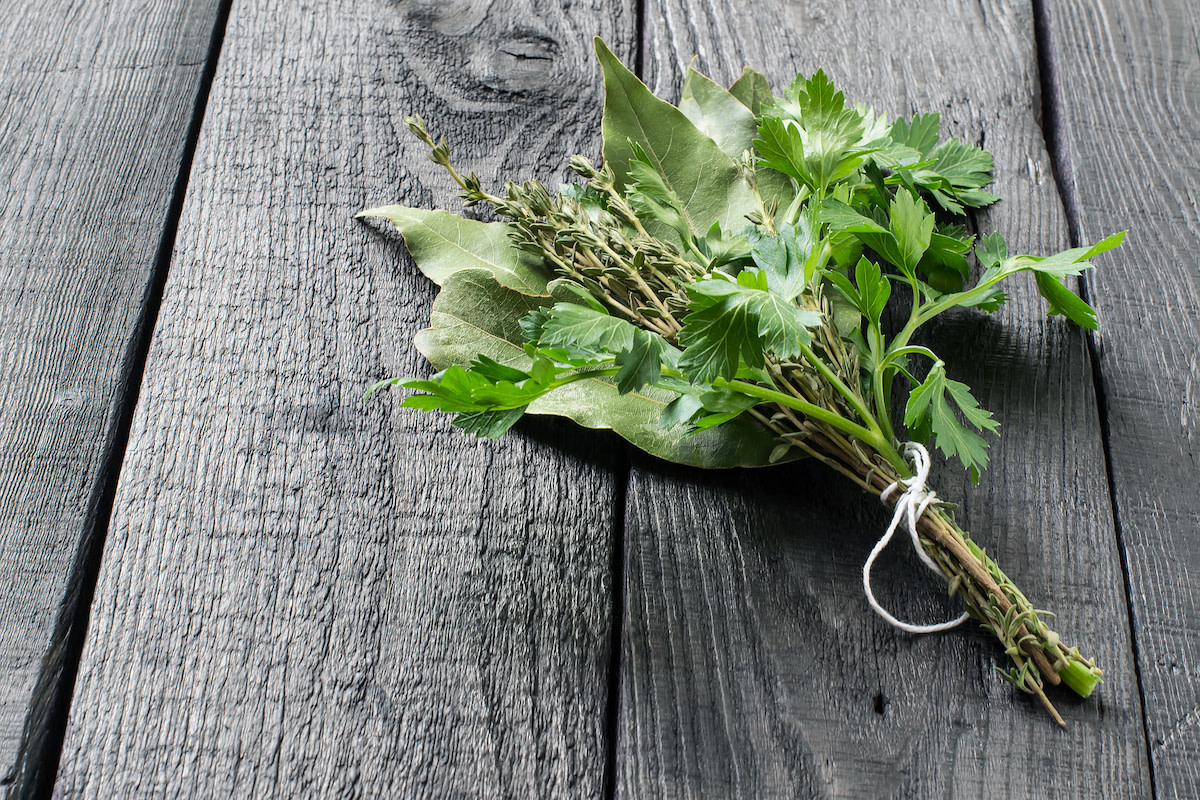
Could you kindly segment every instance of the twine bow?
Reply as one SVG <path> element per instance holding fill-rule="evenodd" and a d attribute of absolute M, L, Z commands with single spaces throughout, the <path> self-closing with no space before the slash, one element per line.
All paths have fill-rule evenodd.
<path fill-rule="evenodd" d="M 925 551 L 920 542 L 917 527 L 917 521 L 929 506 L 937 501 L 936 494 L 925 486 L 929 474 L 931 463 L 927 450 L 919 443 L 909 442 L 904 445 L 903 454 L 913 463 L 914 477 L 895 481 L 880 493 L 880 500 L 886 504 L 892 493 L 903 487 L 903 492 L 896 502 L 894 515 L 886 532 L 872 550 L 863 567 L 863 587 L 869 603 L 876 612 L 894 627 L 915 634 L 932 633 L 955 628 L 970 617 L 965 613 L 951 621 L 927 625 L 916 625 L 899 620 L 886 611 L 877 601 L 871 588 L 870 573 L 875 560 L 890 542 L 901 520 L 905 519 L 916 553 L 929 569 L 944 578 L 948 577 Z"/>

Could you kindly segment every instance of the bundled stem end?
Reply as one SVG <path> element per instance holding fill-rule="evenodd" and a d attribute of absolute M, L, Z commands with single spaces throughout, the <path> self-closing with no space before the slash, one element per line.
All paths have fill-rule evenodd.
<path fill-rule="evenodd" d="M 1058 725 L 1065 727 L 1065 722 L 1045 693 L 1045 684 L 1064 685 L 1083 698 L 1088 698 L 1101 679 L 1102 673 L 1092 661 L 1084 659 L 1076 648 L 1068 648 L 1061 643 L 1059 635 L 1048 627 L 1042 616 L 1012 582 L 958 526 L 943 518 L 952 532 L 949 543 L 944 535 L 936 542 L 928 542 L 929 549 L 936 552 L 948 544 L 954 561 L 944 562 L 935 555 L 959 584 L 963 601 L 970 614 L 981 622 L 1005 646 L 1014 666 L 1007 670 L 997 668 L 1001 675 L 1017 689 L 1036 696 Z M 954 546 L 960 542 L 966 545 L 966 554 Z"/>
<path fill-rule="evenodd" d="M 1063 683 L 1083 698 L 1089 698 L 1096 686 L 1102 681 L 1102 671 L 1096 668 L 1081 662 L 1071 662 L 1059 674 L 1062 679 Z"/>

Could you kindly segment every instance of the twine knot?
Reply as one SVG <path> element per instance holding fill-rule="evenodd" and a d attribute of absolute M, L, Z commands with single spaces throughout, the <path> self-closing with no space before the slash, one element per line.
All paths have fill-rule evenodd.
<path fill-rule="evenodd" d="M 948 577 L 921 545 L 917 529 L 917 522 L 928 507 L 937 501 L 937 495 L 926 486 L 931 464 L 930 457 L 926 449 L 918 443 L 908 441 L 903 448 L 903 455 L 913 463 L 914 477 L 895 481 L 880 493 L 881 502 L 886 503 L 894 492 L 902 488 L 903 492 L 896 501 L 894 515 L 886 532 L 872 550 L 863 567 L 863 587 L 869 603 L 876 612 L 894 627 L 915 634 L 938 632 L 956 627 L 969 618 L 967 612 L 949 622 L 927 625 L 916 625 L 899 620 L 886 611 L 877 601 L 871 588 L 870 571 L 876 559 L 889 543 L 902 519 L 906 521 L 916 553 L 929 569 L 944 578 Z"/>

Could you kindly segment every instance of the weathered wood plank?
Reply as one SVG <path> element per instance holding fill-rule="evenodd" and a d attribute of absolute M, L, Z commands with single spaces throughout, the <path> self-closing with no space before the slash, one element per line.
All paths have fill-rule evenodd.
<path fill-rule="evenodd" d="M 1099 3 L 1066 3 L 1053 7 L 1052 27 L 1079 225 L 1085 239 L 1112 230 L 1130 229 L 1124 246 L 1088 279 L 1089 290 L 1106 323 L 1097 350 L 1107 417 L 1114 499 L 1127 562 L 1152 761 L 1158 797 L 1200 797 L 1200 617 L 1200 599 L 1193 584 L 1200 573 L 1200 548 L 1195 547 L 1200 523 L 1200 353 L 1200 208 L 1198 204 L 1200 131 L 1200 6 L 1184 0 L 1158 0 L 1152 3 L 1106 0 Z"/>
<path fill-rule="evenodd" d="M 756 473 L 704 476 L 647 463 L 636 465 L 629 493 L 619 736 L 619 787 L 627 797 L 1014 797 L 1052 795 L 1143 798 L 1149 790 L 1140 708 L 1086 340 L 1058 319 L 1047 319 L 1031 286 L 1014 292 L 1010 304 L 993 318 L 960 313 L 936 331 L 932 344 L 1004 424 L 982 487 L 975 490 L 954 466 L 938 470 L 936 485 L 944 496 L 963 503 L 960 516 L 1038 605 L 1058 611 L 1057 629 L 1101 660 L 1109 675 L 1094 700 L 1077 703 L 1055 694 L 1070 727 L 1060 732 L 1035 703 L 1020 697 L 992 670 L 1005 656 L 991 640 L 968 631 L 916 638 L 894 631 L 871 612 L 861 592 L 860 566 L 887 522 L 881 508 L 813 464 Z M 764 2 L 751 8 L 712 0 L 663 0 L 647 4 L 646 61 L 650 86 L 669 95 L 692 57 L 720 80 L 731 81 L 746 62 L 767 71 L 778 90 L 799 71 L 823 66 L 850 97 L 896 114 L 937 109 L 946 127 L 996 153 L 1000 204 L 981 221 L 1034 253 L 1066 246 L 1067 229 L 1037 119 L 1038 77 L 1032 15 L 1027 5 L 983 2 Z M 877 581 L 886 603 L 905 617 L 934 622 L 948 613 L 935 582 L 915 577 L 924 569 L 902 548 L 894 548 L 892 568 Z"/>
<path fill-rule="evenodd" d="M 0 391 L 0 788 L 39 768 L 47 723 L 57 712 L 67 644 L 76 625 L 82 579 L 79 564 L 94 540 L 107 474 L 138 355 L 134 346 L 155 272 L 218 11 L 216 1 L 89 4 L 51 0 L 8 4 L 0 21 Z"/>
<path fill-rule="evenodd" d="M 531 2 L 308 4 L 264 1 L 236 3 L 227 29 L 115 506 L 56 791 L 62 797 L 425 797 L 596 796 L 603 782 L 615 495 L 613 442 L 543 424 L 496 442 L 476 442 L 440 418 L 395 409 L 396 396 L 362 402 L 364 388 L 383 376 L 429 371 L 409 341 L 427 319 L 434 288 L 414 269 L 396 238 L 350 218 L 369 204 L 454 205 L 450 184 L 402 127 L 402 115 L 419 110 L 485 180 L 534 173 L 551 180 L 576 148 L 596 150 L 600 81 L 590 55 L 590 36 L 600 31 L 625 55 L 633 43 L 630 8 L 616 4 Z"/>

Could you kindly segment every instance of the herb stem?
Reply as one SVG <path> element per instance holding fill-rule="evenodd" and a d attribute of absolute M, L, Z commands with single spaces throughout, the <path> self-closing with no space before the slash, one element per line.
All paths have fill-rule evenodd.
<path fill-rule="evenodd" d="M 885 388 L 883 371 L 879 370 L 874 373 L 873 377 L 875 401 L 884 435 L 890 441 L 895 441 L 895 436 L 890 419 L 890 393 Z"/>
<path fill-rule="evenodd" d="M 759 423 L 777 435 L 784 435 L 783 429 L 775 422 L 756 408 L 753 408 L 748 411 Z"/>
<path fill-rule="evenodd" d="M 834 458 L 807 443 L 801 436 L 790 441 L 796 446 L 803 450 L 811 456 L 850 480 L 865 491 L 870 491 L 871 487 L 863 478 Z"/>
<path fill-rule="evenodd" d="M 646 318 L 616 299 L 611 290 L 606 277 L 602 275 L 600 281 L 606 291 L 603 301 L 632 321 L 643 325 L 668 339 L 674 333 L 657 320 Z"/>
<path fill-rule="evenodd" d="M 622 267 L 646 296 L 648 302 L 652 303 L 664 316 L 663 321 L 668 328 L 672 329 L 672 334 L 677 334 L 681 327 L 665 304 L 647 283 L 638 270 L 626 262 L 606 244 L 601 241 L 601 248 Z"/>
<path fill-rule="evenodd" d="M 805 358 L 830 385 L 843 397 L 866 424 L 867 428 L 876 438 L 883 435 L 878 421 L 868 408 L 859 395 L 851 390 L 817 355 L 807 344 L 800 342 L 799 346 Z M 869 439 L 862 437 L 868 443 L 872 443 Z"/>
<path fill-rule="evenodd" d="M 686 237 L 685 243 L 687 247 L 699 260 L 699 262 L 706 272 L 711 268 L 711 260 L 700 250 L 696 244 L 694 235 Z"/>
<path fill-rule="evenodd" d="M 743 380 L 726 380 L 718 377 L 712 384 L 716 388 L 727 387 L 747 395 L 792 408 L 813 419 L 818 420 L 859 439 L 871 447 L 892 449 L 877 429 L 869 429 L 848 420 L 834 412 L 811 403 L 799 399 L 785 393 Z"/>
<path fill-rule="evenodd" d="M 879 419 L 885 436 L 891 441 L 895 442 L 895 435 L 891 420 L 891 391 L 890 383 L 885 382 L 886 371 L 885 364 L 880 362 L 884 349 L 883 336 L 877 326 L 872 323 L 869 332 L 870 336 L 869 345 L 873 365 L 872 374 L 874 402 Z"/>
<path fill-rule="evenodd" d="M 804 201 L 812 194 L 806 185 L 801 184 L 798 188 L 797 194 L 785 212 L 784 217 L 785 223 L 793 225 L 797 223 Z"/>

